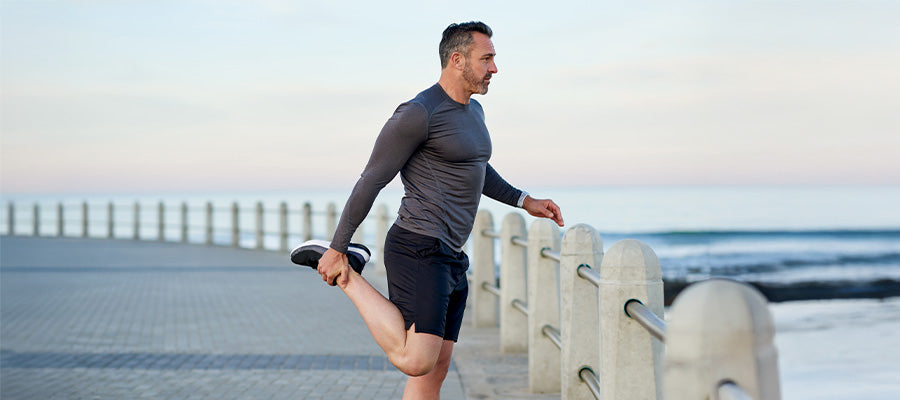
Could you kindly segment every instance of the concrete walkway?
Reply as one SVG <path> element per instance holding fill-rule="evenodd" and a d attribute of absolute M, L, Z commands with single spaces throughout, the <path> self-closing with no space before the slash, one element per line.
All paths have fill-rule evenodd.
<path fill-rule="evenodd" d="M 366 329 L 355 308 L 339 290 L 323 284 L 312 269 L 294 267 L 282 253 L 184 244 L 95 239 L 3 237 L 0 245 L 0 398 L 11 399 L 395 399 L 401 397 L 406 377 L 391 366 Z M 551 399 L 560 397 L 529 395 L 527 391 L 527 363 L 524 355 L 499 355 L 497 329 L 474 329 L 466 322 L 442 395 L 442 399 Z M 382 290 L 385 278 L 367 271 L 366 277 Z"/>

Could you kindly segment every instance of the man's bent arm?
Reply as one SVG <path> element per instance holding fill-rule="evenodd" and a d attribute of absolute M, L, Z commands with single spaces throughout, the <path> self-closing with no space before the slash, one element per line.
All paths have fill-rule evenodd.
<path fill-rule="evenodd" d="M 504 180 L 488 162 L 486 169 L 484 185 L 482 193 L 488 197 L 511 206 L 515 207 L 522 206 L 519 203 L 520 198 L 524 192 L 514 187 Z"/>
<path fill-rule="evenodd" d="M 534 199 L 529 196 L 528 193 L 515 188 L 502 179 L 496 171 L 488 163 L 487 167 L 483 194 L 491 198 L 509 205 L 522 208 L 527 211 L 530 215 L 537 217 L 549 218 L 561 226 L 565 225 L 559 207 L 551 199 Z"/>
<path fill-rule="evenodd" d="M 335 232 L 330 247 L 338 252 L 346 253 L 353 233 L 369 212 L 380 190 L 394 178 L 410 157 L 427 138 L 427 129 L 428 119 L 427 112 L 421 104 L 409 102 L 401 105 L 383 127 L 377 139 L 369 160 L 346 203 Z"/>

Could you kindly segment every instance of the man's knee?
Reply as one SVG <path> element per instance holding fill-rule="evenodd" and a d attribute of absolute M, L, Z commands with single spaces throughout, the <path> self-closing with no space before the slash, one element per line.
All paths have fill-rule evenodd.
<path fill-rule="evenodd" d="M 420 376 L 425 375 L 432 371 L 441 355 L 443 340 L 440 336 L 428 333 L 420 332 L 415 332 L 415 323 L 407 331 L 407 339 L 404 347 L 388 354 L 389 359 L 393 365 L 406 374 L 410 376 Z"/>
<path fill-rule="evenodd" d="M 440 357 L 420 354 L 410 354 L 390 360 L 394 366 L 406 375 L 416 377 L 426 375 L 437 367 L 439 363 L 439 358 Z"/>

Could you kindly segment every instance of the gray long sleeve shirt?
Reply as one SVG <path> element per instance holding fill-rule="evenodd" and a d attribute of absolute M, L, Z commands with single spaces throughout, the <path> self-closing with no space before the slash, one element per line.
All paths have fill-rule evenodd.
<path fill-rule="evenodd" d="M 414 99 L 399 106 L 380 132 L 369 160 L 345 206 L 331 244 L 332 249 L 345 253 L 353 233 L 369 212 L 379 191 L 399 173 L 405 190 L 395 224 L 410 231 L 439 239 L 455 249 L 461 249 L 471 231 L 482 194 L 514 207 L 523 192 L 511 186 L 488 164 L 492 148 L 481 105 L 473 99 L 467 104 L 461 104 L 451 99 L 439 85 L 435 85 L 417 95 Z"/>

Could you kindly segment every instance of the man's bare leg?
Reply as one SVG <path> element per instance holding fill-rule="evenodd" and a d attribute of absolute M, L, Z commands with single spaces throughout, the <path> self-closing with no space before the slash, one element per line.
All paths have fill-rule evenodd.
<path fill-rule="evenodd" d="M 410 376 L 407 381 L 404 391 L 403 400 L 427 399 L 432 399 L 436 400 L 440 398 L 440 391 L 444 380 L 448 372 L 453 348 L 454 342 L 450 340 L 444 340 L 438 360 L 434 367 L 428 374 L 416 377 Z"/>
<path fill-rule="evenodd" d="M 405 322 L 398 308 L 375 289 L 362 277 L 350 269 L 347 285 L 342 288 L 344 292 L 356 306 L 376 342 L 384 351 L 393 365 L 406 374 L 412 377 L 422 376 L 433 370 L 442 352 L 443 338 L 432 334 L 415 332 L 415 325 L 411 326 L 409 330 L 405 330 Z"/>

